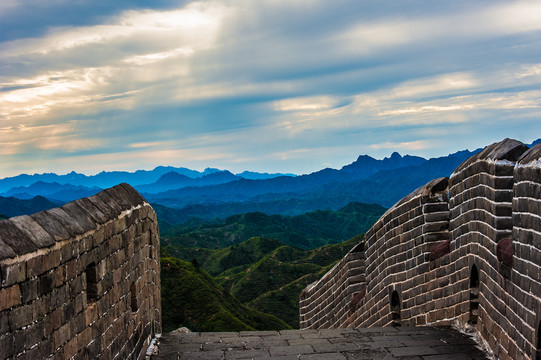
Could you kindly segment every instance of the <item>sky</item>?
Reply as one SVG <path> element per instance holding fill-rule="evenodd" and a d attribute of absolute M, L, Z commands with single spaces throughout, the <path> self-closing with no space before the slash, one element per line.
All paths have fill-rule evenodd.
<path fill-rule="evenodd" d="M 25 173 L 66 173 L 73 170 L 87 174 L 113 170 L 151 169 L 161 165 L 181 166 L 199 170 L 210 166 L 238 173 L 245 170 L 262 172 L 309 173 L 326 167 L 339 168 L 354 161 L 362 153 L 381 159 L 395 152 L 428 158 L 442 156 L 464 149 L 476 149 L 508 137 L 529 143 L 541 137 L 541 1 L 325 0 L 256 0 L 201 1 L 175 0 L 1 0 L 0 5 L 0 178 Z"/>

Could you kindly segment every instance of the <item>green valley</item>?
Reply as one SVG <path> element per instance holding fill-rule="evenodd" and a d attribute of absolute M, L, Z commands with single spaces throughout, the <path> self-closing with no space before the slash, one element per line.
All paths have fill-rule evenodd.
<path fill-rule="evenodd" d="M 291 328 L 286 323 L 274 316 L 260 312 L 242 305 L 237 299 L 219 285 L 195 264 L 183 261 L 166 255 L 161 258 L 162 318 L 164 331 L 170 331 L 182 326 L 187 327 L 193 331 L 228 331 L 286 329 Z"/>
<path fill-rule="evenodd" d="M 164 323 L 169 323 L 169 319 L 182 308 L 184 315 L 176 317 L 172 323 L 183 326 L 206 329 L 227 330 L 218 326 L 228 323 L 225 319 L 229 319 L 233 327 L 240 326 L 239 321 L 249 326 L 259 329 L 265 329 L 269 326 L 279 326 L 268 319 L 254 325 L 241 316 L 232 312 L 226 316 L 223 310 L 217 310 L 222 304 L 238 302 L 250 310 L 268 313 L 275 316 L 294 328 L 298 328 L 298 300 L 300 292 L 310 283 L 318 279 L 363 238 L 361 234 L 341 243 L 323 246 L 315 249 L 306 250 L 284 244 L 276 240 L 262 237 L 253 237 L 241 243 L 220 249 L 190 248 L 175 248 L 175 255 L 184 261 L 170 257 L 162 258 L 162 290 Z M 213 313 L 224 313 L 218 317 L 220 321 L 202 314 L 204 309 L 190 310 L 191 302 L 206 303 Z M 213 295 L 206 294 L 199 296 L 203 289 L 212 289 Z M 198 299 L 183 300 L 193 295 Z M 170 276 L 173 267 L 175 276 Z M 200 315 L 206 320 L 197 320 Z"/>
<path fill-rule="evenodd" d="M 310 249 L 329 244 L 342 242 L 360 233 L 366 232 L 372 225 L 387 209 L 379 205 L 353 202 L 336 211 L 328 210 L 318 210 L 295 216 L 277 215 L 269 215 L 259 212 L 247 213 L 231 216 L 223 220 L 206 221 L 194 219 L 181 225 L 166 225 L 162 227 L 162 245 L 174 256 L 177 249 L 191 247 L 217 249 L 240 243 L 252 237 L 259 236 L 275 239 L 285 244 L 305 249 Z"/>

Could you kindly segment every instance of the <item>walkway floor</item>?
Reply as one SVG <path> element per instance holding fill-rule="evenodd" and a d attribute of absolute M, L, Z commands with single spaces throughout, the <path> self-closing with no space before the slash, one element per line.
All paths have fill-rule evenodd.
<path fill-rule="evenodd" d="M 389 327 L 387 328 L 339 329 L 317 330 L 297 330 L 273 331 L 194 333 L 183 334 L 173 333 L 166 334 L 160 339 L 158 355 L 151 356 L 151 360 L 172 359 L 206 360 L 225 359 L 237 360 L 246 359 L 317 360 L 346 360 L 382 359 L 391 360 L 395 359 L 410 360 L 459 360 L 486 359 L 485 353 L 477 349 L 472 339 L 449 328 L 413 327 Z"/>

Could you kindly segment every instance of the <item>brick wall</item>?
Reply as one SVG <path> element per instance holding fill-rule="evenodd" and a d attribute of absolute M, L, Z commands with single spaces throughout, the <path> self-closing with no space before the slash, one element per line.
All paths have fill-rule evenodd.
<path fill-rule="evenodd" d="M 0 359 L 22 358 L 27 359 L 143 359 L 151 337 L 161 331 L 160 281 L 159 266 L 159 235 L 156 215 L 150 205 L 129 185 L 121 184 L 88 198 L 80 199 L 57 208 L 27 216 L 16 217 L 0 222 Z"/>
<path fill-rule="evenodd" d="M 318 282 L 311 284 L 301 295 L 300 301 L 301 313 L 301 327 L 318 328 L 332 328 L 343 327 L 349 315 L 350 308 L 354 306 L 361 300 L 363 293 L 366 289 L 366 281 L 365 276 L 363 242 L 353 249 Z"/>
<path fill-rule="evenodd" d="M 349 254 L 321 279 L 304 290 L 300 299 L 300 314 L 301 328 L 438 325 L 451 325 L 477 332 L 489 345 L 497 357 L 503 359 L 534 358 L 540 342 L 539 337 L 541 315 L 541 144 L 529 149 L 518 141 L 507 139 L 491 145 L 459 166 L 449 178 L 436 179 L 410 194 L 387 211 L 366 234 L 364 241 L 353 250 L 364 249 L 364 254 L 355 255 L 365 259 L 365 276 L 356 273 L 355 280 L 340 275 L 345 273 Z M 341 291 L 353 282 L 357 284 L 354 293 Z"/>

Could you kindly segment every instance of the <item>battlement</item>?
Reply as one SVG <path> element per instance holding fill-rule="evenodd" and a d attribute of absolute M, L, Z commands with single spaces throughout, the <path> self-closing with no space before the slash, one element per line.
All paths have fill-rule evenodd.
<path fill-rule="evenodd" d="M 367 233 L 363 241 L 356 246 L 332 269 L 318 281 L 308 286 L 302 293 L 300 299 L 300 328 L 321 329 L 325 328 L 387 326 L 451 325 L 477 332 L 488 344 L 499 359 L 535 359 L 540 349 L 541 309 L 541 144 L 530 148 L 517 141 L 506 139 L 488 147 L 459 166 L 450 177 L 433 180 L 398 202 L 381 217 Z"/>
<path fill-rule="evenodd" d="M 142 359 L 153 335 L 161 332 L 160 278 L 159 255 L 159 235 L 156 215 L 151 206 L 129 185 L 121 184 L 90 197 L 71 202 L 61 207 L 26 216 L 22 216 L 0 221 L 0 359 L 22 358 L 29 359 Z"/>

